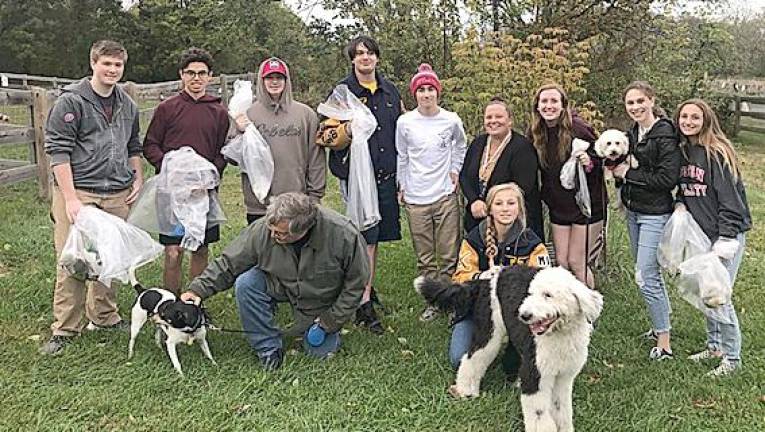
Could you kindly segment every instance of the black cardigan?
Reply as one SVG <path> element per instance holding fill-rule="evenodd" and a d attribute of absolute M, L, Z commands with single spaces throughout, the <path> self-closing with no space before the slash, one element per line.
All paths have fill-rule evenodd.
<path fill-rule="evenodd" d="M 540 197 L 538 178 L 538 159 L 536 151 L 530 141 L 519 132 L 513 131 L 511 140 L 503 150 L 488 181 L 487 191 L 494 185 L 511 182 L 518 184 L 524 193 L 527 216 L 527 225 L 544 241 L 544 233 L 542 219 L 542 209 Z M 484 200 L 486 196 L 481 196 L 478 174 L 484 149 L 487 143 L 488 135 L 482 134 L 475 138 L 468 148 L 462 169 L 459 176 L 461 190 L 466 199 L 467 206 L 464 219 L 464 228 L 467 233 L 480 222 L 471 216 L 470 205 L 477 200 Z"/>

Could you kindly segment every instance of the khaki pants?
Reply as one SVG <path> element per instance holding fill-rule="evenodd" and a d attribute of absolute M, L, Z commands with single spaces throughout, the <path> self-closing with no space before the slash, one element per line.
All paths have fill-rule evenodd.
<path fill-rule="evenodd" d="M 417 258 L 418 275 L 450 282 L 452 275 L 456 269 L 461 239 L 460 218 L 460 211 L 456 193 L 452 193 L 431 204 L 423 205 L 405 204 L 412 241 Z"/>
<path fill-rule="evenodd" d="M 84 327 L 83 314 L 97 325 L 106 326 L 115 324 L 121 320 L 116 303 L 116 288 L 108 287 L 98 281 L 89 282 L 90 288 L 86 289 L 86 283 L 70 277 L 67 273 L 57 265 L 56 280 L 53 298 L 53 311 L 54 321 L 51 327 L 53 335 L 70 336 L 79 334 Z M 96 194 L 76 189 L 77 196 L 84 205 L 95 205 L 104 211 L 124 219 L 128 216 L 129 208 L 124 199 L 129 195 L 130 188 L 123 191 L 111 194 Z M 54 222 L 54 241 L 57 260 L 60 256 L 68 236 L 71 225 L 67 217 L 64 197 L 59 188 L 54 186 L 52 198 L 51 216 Z"/>

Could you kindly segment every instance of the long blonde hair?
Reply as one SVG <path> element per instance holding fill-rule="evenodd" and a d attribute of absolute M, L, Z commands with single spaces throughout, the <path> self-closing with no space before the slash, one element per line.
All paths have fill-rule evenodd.
<path fill-rule="evenodd" d="M 500 192 L 507 191 L 511 191 L 516 199 L 518 206 L 518 214 L 515 220 L 521 224 L 522 229 L 526 229 L 526 209 L 523 191 L 515 182 L 510 182 L 496 185 L 490 188 L 487 194 L 486 201 L 487 208 L 486 227 L 484 242 L 486 247 L 485 252 L 490 261 L 490 265 L 494 265 L 494 260 L 499 252 L 497 246 L 499 242 L 498 235 L 491 212 L 492 204 L 495 198 Z"/>
<path fill-rule="evenodd" d="M 708 161 L 714 158 L 718 163 L 722 162 L 732 173 L 734 182 L 738 180 L 740 176 L 740 164 L 730 140 L 728 139 L 720 126 L 719 121 L 714 111 L 707 102 L 701 99 L 690 99 L 683 102 L 679 105 L 675 115 L 675 124 L 679 124 L 680 111 L 687 105 L 695 105 L 702 111 L 703 119 L 701 128 L 698 137 L 698 144 L 705 149 Z M 685 145 L 692 145 L 687 138 L 681 141 L 681 148 L 685 154 Z"/>
<path fill-rule="evenodd" d="M 530 134 L 534 146 L 537 152 L 542 167 L 547 168 L 554 162 L 563 162 L 568 156 L 569 150 L 569 145 L 573 137 L 573 128 L 572 117 L 569 107 L 569 101 L 566 93 L 558 83 L 549 83 L 538 88 L 532 101 Z M 561 96 L 561 101 L 562 109 L 558 123 L 558 146 L 554 155 L 548 155 L 547 147 L 548 135 L 548 128 L 538 109 L 539 100 L 541 93 L 546 90 L 557 90 Z"/>

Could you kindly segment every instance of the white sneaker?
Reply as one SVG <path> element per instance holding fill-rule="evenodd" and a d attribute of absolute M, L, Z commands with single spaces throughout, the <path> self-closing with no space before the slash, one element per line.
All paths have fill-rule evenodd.
<path fill-rule="evenodd" d="M 420 322 L 428 322 L 433 320 L 438 316 L 440 312 L 439 311 L 435 306 L 429 305 L 424 309 L 419 318 Z"/>
<path fill-rule="evenodd" d="M 722 356 L 715 354 L 711 349 L 707 349 L 688 356 L 688 359 L 695 362 L 699 362 L 710 359 L 718 359 Z"/>
<path fill-rule="evenodd" d="M 736 371 L 739 367 L 738 362 L 733 362 L 727 359 L 728 358 L 723 358 L 718 366 L 705 374 L 705 376 L 710 377 L 717 377 L 726 376 L 731 374 Z"/>
<path fill-rule="evenodd" d="M 655 346 L 650 350 L 649 355 L 649 360 L 660 361 L 669 359 L 673 359 L 674 357 L 673 353 L 665 350 L 657 346 Z"/>

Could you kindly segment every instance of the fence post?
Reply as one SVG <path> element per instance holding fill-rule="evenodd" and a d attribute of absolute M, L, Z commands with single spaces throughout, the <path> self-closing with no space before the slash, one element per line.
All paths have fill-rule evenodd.
<path fill-rule="evenodd" d="M 48 117 L 49 107 L 48 90 L 36 86 L 31 88 L 33 103 L 33 120 L 35 147 L 35 161 L 37 166 L 38 188 L 38 197 L 48 200 L 50 197 L 50 171 L 48 159 L 44 150 L 45 134 L 45 125 Z"/>
<path fill-rule="evenodd" d="M 734 112 L 734 124 L 733 137 L 737 136 L 740 130 L 741 114 L 741 95 L 735 95 Z"/>
<path fill-rule="evenodd" d="M 138 103 L 139 105 L 137 89 L 138 90 L 136 83 L 132 82 L 133 81 L 129 81 L 124 84 L 123 89 L 131 98 L 137 105 Z"/>
<path fill-rule="evenodd" d="M 220 87 L 221 93 L 220 95 L 223 101 L 226 106 L 228 105 L 229 99 L 228 82 L 227 77 L 225 74 L 221 74 L 220 77 Z"/>

